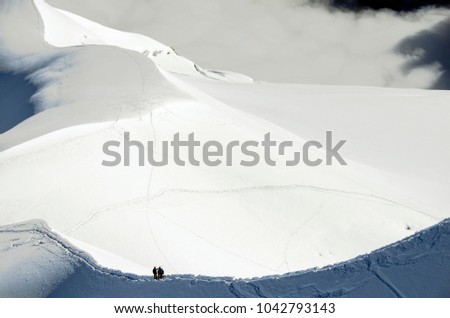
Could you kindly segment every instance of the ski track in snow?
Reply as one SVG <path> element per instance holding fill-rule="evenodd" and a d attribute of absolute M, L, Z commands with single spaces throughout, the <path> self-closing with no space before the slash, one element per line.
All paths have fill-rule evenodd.
<path fill-rule="evenodd" d="M 103 220 L 102 218 L 94 220 L 97 216 L 106 212 L 114 210 L 121 207 L 128 207 L 139 204 L 146 200 L 150 210 L 152 207 L 152 201 L 162 197 L 167 194 L 172 193 L 177 193 L 197 195 L 219 195 L 236 194 L 257 191 L 278 191 L 301 190 L 306 190 L 329 193 L 333 195 L 357 197 L 357 199 L 384 204 L 399 206 L 432 218 L 437 221 L 442 221 L 442 219 L 437 218 L 427 213 L 410 207 L 398 202 L 373 194 L 348 191 L 300 184 L 280 185 L 275 186 L 270 185 L 251 187 L 246 187 L 218 190 L 207 190 L 189 189 L 173 188 L 160 190 L 157 194 L 150 196 L 150 190 L 151 180 L 154 168 L 152 167 L 147 188 L 147 195 L 133 199 L 112 204 L 89 213 L 89 216 L 72 228 L 65 230 L 63 234 L 69 234 L 89 224 Z M 129 213 L 122 213 L 117 216 L 122 216 Z M 310 220 L 302 225 L 304 226 L 312 220 Z M 151 225 L 148 226 L 151 230 Z"/>
<path fill-rule="evenodd" d="M 369 267 L 371 267 L 371 272 L 399 298 L 403 298 L 405 297 L 402 292 L 397 289 L 389 280 L 383 273 L 381 273 L 377 265 L 370 262 Z"/>
<path fill-rule="evenodd" d="M 290 190 L 305 189 L 313 191 L 322 192 L 343 196 L 349 196 L 356 197 L 363 200 L 368 198 L 370 199 L 374 199 L 378 202 L 403 207 L 439 221 L 443 220 L 433 216 L 423 211 L 418 210 L 390 199 L 379 196 L 374 194 L 349 191 L 335 189 L 301 184 L 292 184 L 290 185 L 270 185 L 250 187 L 245 187 L 232 189 L 218 190 L 200 190 L 176 188 L 166 189 L 159 191 L 160 192 L 151 198 L 154 199 L 161 197 L 169 193 L 205 194 L 210 194 L 215 195 L 235 193 L 240 193 L 252 191 L 271 191 Z"/>
<path fill-rule="evenodd" d="M 147 194 L 145 198 L 147 206 L 146 218 L 151 237 L 152 240 L 160 253 L 168 265 L 173 271 L 177 272 L 177 270 L 171 263 L 161 247 L 155 234 L 152 227 L 150 216 L 153 212 L 153 209 L 157 213 L 154 207 L 152 207 L 150 194 L 151 192 L 151 188 L 153 176 L 155 169 L 152 165 L 151 165 L 146 192 Z M 153 140 L 155 144 L 157 141 L 157 137 L 155 125 L 153 119 L 153 112 L 154 111 L 150 110 L 150 125 L 153 135 Z"/>
<path fill-rule="evenodd" d="M 150 197 L 150 193 L 148 190 L 148 195 L 139 197 L 129 200 L 115 203 L 94 211 L 89 214 L 89 216 L 74 227 L 67 230 L 63 233 L 68 234 L 86 225 L 90 224 L 95 217 L 105 212 L 111 211 L 119 207 L 131 206 L 146 201 L 150 204 L 152 201 L 162 197 L 167 194 L 172 193 L 177 193 L 197 195 L 219 195 L 236 194 L 257 191 L 278 191 L 301 190 L 307 190 L 327 193 L 340 196 L 347 196 L 356 197 L 357 199 L 384 204 L 399 206 L 416 212 L 434 219 L 434 220 L 441 221 L 443 220 L 432 216 L 427 213 L 407 206 L 392 200 L 379 196 L 373 194 L 356 192 L 306 185 L 298 184 L 292 184 L 288 185 L 270 185 L 250 187 L 246 187 L 218 190 L 207 190 L 189 189 L 173 188 L 161 190 L 156 194 Z M 151 181 L 151 178 L 149 178 L 149 185 Z M 95 221 L 99 221 L 102 219 L 98 219 Z M 127 214 L 120 214 L 121 216 Z"/>
<path fill-rule="evenodd" d="M 156 213 L 169 221 L 179 227 L 186 230 L 207 243 L 220 250 L 225 252 L 226 253 L 237 257 L 245 261 L 258 266 L 262 268 L 271 270 L 275 272 L 278 272 L 278 270 L 274 268 L 266 266 L 260 263 L 254 261 L 244 256 L 229 250 L 219 245 L 204 237 L 188 227 L 174 220 L 159 212 L 155 209 Z"/>
<path fill-rule="evenodd" d="M 287 260 L 289 249 L 292 241 L 295 236 L 300 233 L 300 231 L 320 214 L 323 208 L 326 203 L 326 199 L 325 201 L 321 203 L 320 207 L 315 211 L 311 217 L 310 217 L 297 228 L 290 236 L 286 243 L 284 251 L 284 256 L 285 264 L 289 272 L 292 270 L 289 266 L 289 262 Z M 282 266 L 281 264 L 280 267 Z"/>

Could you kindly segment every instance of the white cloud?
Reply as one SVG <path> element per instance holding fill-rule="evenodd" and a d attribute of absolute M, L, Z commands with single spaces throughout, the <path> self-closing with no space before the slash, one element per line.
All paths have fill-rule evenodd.
<path fill-rule="evenodd" d="M 207 68 L 231 70 L 247 74 L 258 80 L 278 82 L 289 82 L 426 88 L 430 86 L 439 76 L 439 65 L 426 65 L 405 74 L 402 68 L 411 57 L 402 56 L 394 50 L 402 40 L 423 30 L 429 29 L 450 15 L 448 10 L 428 10 L 401 16 L 389 11 L 369 12 L 362 14 L 346 13 L 338 11 L 331 12 L 323 7 L 305 5 L 305 0 L 285 0 L 281 1 L 259 0 L 104 0 L 91 1 L 48 0 L 50 4 L 81 15 L 111 27 L 145 34 L 173 47 L 181 54 Z"/>

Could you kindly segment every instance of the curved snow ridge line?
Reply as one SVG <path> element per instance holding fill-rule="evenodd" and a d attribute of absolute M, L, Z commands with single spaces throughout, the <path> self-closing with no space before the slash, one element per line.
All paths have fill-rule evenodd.
<path fill-rule="evenodd" d="M 188 284 L 180 286 L 180 293 L 171 291 L 178 297 L 189 297 L 190 288 L 197 282 L 224 284 L 231 296 L 240 297 L 338 297 L 349 295 L 366 297 L 377 296 L 410 297 L 416 293 L 420 293 L 420 283 L 415 291 L 406 290 L 406 295 L 388 278 L 396 273 L 384 274 L 379 272 L 379 268 L 390 268 L 391 264 L 402 272 L 404 265 L 415 264 L 423 260 L 430 262 L 433 252 L 442 255 L 443 268 L 450 259 L 450 252 L 442 253 L 450 243 L 450 218 L 407 238 L 367 254 L 359 256 L 350 260 L 321 268 L 317 268 L 301 271 L 250 279 L 234 279 L 230 277 L 216 277 L 185 275 L 169 275 L 168 279 L 158 282 L 162 284 L 183 281 Z M 66 241 L 51 231 L 43 221 L 35 221 L 35 224 L 19 224 L 0 227 L 0 232 L 9 232 L 13 233 L 34 232 L 43 235 L 60 246 L 95 273 L 126 281 L 142 283 L 146 285 L 155 280 L 147 276 L 140 276 L 104 268 L 96 264 L 92 257 L 72 246 Z M 101 297 L 103 294 L 96 294 L 96 286 L 90 286 L 95 290 L 75 290 L 75 297 L 82 297 L 87 294 L 93 297 Z M 386 294 L 373 289 L 373 278 L 380 282 L 390 294 Z M 196 285 L 200 292 L 207 292 L 207 297 L 215 297 L 214 290 L 209 290 L 209 285 Z M 329 275 L 337 275 L 337 281 L 333 284 L 323 284 L 323 279 L 330 279 Z M 371 285 L 364 291 L 372 294 L 359 294 L 366 284 Z M 422 284 L 429 277 L 425 274 L 419 277 Z M 114 281 L 105 281 L 107 285 L 113 286 Z M 125 294 L 114 294 L 119 297 L 127 297 L 126 291 Z M 151 291 L 157 296 L 158 288 Z M 134 291 L 140 285 L 132 285 Z M 165 285 L 172 289 L 178 286 Z M 68 289 L 69 297 L 74 297 Z M 441 293 L 440 297 L 447 297 Z M 142 297 L 146 294 L 138 294 Z M 432 248 L 438 246 L 436 250 Z"/>
<path fill-rule="evenodd" d="M 250 83 L 254 80 L 245 75 L 232 72 L 218 71 L 212 71 L 204 69 L 190 60 L 178 54 L 173 48 L 147 36 L 138 33 L 126 32 L 110 28 L 70 12 L 53 7 L 42 0 L 32 0 L 35 9 L 40 15 L 44 30 L 44 40 L 47 46 L 51 46 L 56 48 L 67 47 L 84 47 L 94 45 L 109 46 L 113 46 L 140 53 L 169 72 L 185 75 L 189 75 L 199 77 L 205 77 L 217 80 L 231 82 Z M 69 31 L 62 37 L 60 33 L 56 30 L 59 25 L 54 21 L 63 22 Z"/>
<path fill-rule="evenodd" d="M 45 40 L 44 36 L 45 32 L 45 28 L 43 19 L 40 13 L 36 3 L 35 0 L 31 0 L 31 4 L 32 4 L 34 10 L 36 11 L 38 24 L 38 29 L 42 34 L 42 38 L 44 45 L 45 46 L 49 46 L 48 42 L 46 41 Z"/>
<path fill-rule="evenodd" d="M 160 53 L 175 53 L 171 48 L 149 37 L 140 34 L 125 32 L 109 28 L 97 23 L 67 11 L 55 8 L 50 5 L 44 0 L 30 0 L 35 10 L 40 18 L 44 33 L 44 40 L 47 45 L 55 48 L 70 47 L 83 47 L 92 45 L 109 46 L 119 47 L 145 54 L 147 57 L 150 52 L 146 51 L 142 52 L 134 48 L 125 47 L 118 45 L 111 45 L 105 42 L 101 35 L 101 30 L 105 33 L 109 32 L 113 32 L 120 37 L 127 36 L 133 41 L 132 37 L 139 37 L 146 40 L 153 45 L 156 50 L 161 49 Z M 50 33 L 50 28 L 45 24 L 50 24 L 51 21 L 46 21 L 45 16 L 50 20 L 57 18 L 60 19 L 65 19 L 66 24 L 71 24 L 71 33 L 69 38 L 65 37 L 66 42 L 74 42 L 69 44 L 65 43 L 63 44 L 59 43 L 59 45 L 48 40 L 47 33 Z M 90 41 L 96 41 L 98 42 L 86 43 L 83 41 L 77 42 L 73 38 L 75 30 L 72 29 L 76 27 L 80 33 L 76 35 L 87 40 L 91 36 Z M 53 38 L 54 42 L 58 42 L 58 41 Z M 134 46 L 131 42 L 129 45 Z M 108 38 L 111 38 L 110 33 Z"/>
<path fill-rule="evenodd" d="M 77 260 L 88 266 L 91 269 L 97 272 L 108 275 L 127 279 L 133 281 L 154 281 L 153 277 L 147 276 L 142 276 L 131 273 L 125 273 L 119 270 L 104 267 L 98 264 L 94 258 L 86 252 L 74 246 L 67 240 L 61 237 L 50 228 L 45 221 L 39 220 L 33 220 L 28 222 L 3 226 L 0 226 L 0 233 L 33 233 L 42 235 L 59 246 L 65 251 L 71 255 Z M 214 277 L 204 276 L 182 275 L 167 275 L 167 280 L 173 279 L 180 280 L 196 278 L 195 280 L 202 280 L 203 277 L 208 279 L 204 281 L 211 281 L 230 282 L 235 278 L 229 277 Z"/>
<path fill-rule="evenodd" d="M 327 271 L 332 269 L 346 266 L 357 261 L 365 261 L 369 269 L 373 272 L 379 264 L 374 264 L 372 260 L 366 259 L 369 255 L 381 254 L 385 254 L 386 252 L 403 244 L 412 242 L 416 239 L 420 239 L 423 235 L 434 229 L 440 230 L 442 228 L 446 228 L 447 232 L 450 233 L 450 218 L 447 218 L 436 224 L 426 228 L 401 240 L 382 247 L 369 253 L 363 254 L 348 260 L 324 266 L 320 268 L 316 267 L 300 271 L 295 271 L 279 275 L 270 275 L 254 279 L 240 279 L 246 281 L 259 281 L 273 278 L 278 279 L 282 277 L 291 277 L 306 273 Z M 389 257 L 383 258 L 383 265 L 385 266 L 395 264 L 408 265 L 423 255 L 419 255 L 414 258 L 409 258 L 402 262 L 400 262 Z M 434 241 L 430 242 L 431 247 L 434 245 Z M 450 249 L 446 255 L 450 256 Z"/>
<path fill-rule="evenodd" d="M 77 248 L 72 245 L 67 241 L 52 231 L 44 221 L 38 221 L 35 223 L 23 223 L 16 225 L 12 225 L 12 226 L 16 227 L 17 226 L 22 229 L 17 229 L 11 228 L 11 225 L 4 226 L 0 227 L 0 233 L 33 233 L 42 235 L 52 242 L 56 244 L 71 255 L 77 260 L 82 262 L 87 265 L 93 270 L 97 271 L 113 276 L 118 276 L 127 278 L 131 280 L 137 280 L 137 275 L 130 274 L 126 274 L 122 272 L 111 269 L 107 269 L 107 270 L 96 263 L 95 259 L 85 252 Z"/>
<path fill-rule="evenodd" d="M 163 196 L 169 193 L 183 193 L 200 195 L 205 194 L 211 194 L 215 195 L 241 193 L 255 191 L 280 191 L 304 189 L 319 192 L 324 192 L 339 195 L 344 195 L 362 197 L 370 198 L 381 201 L 381 203 L 399 206 L 416 212 L 441 222 L 443 220 L 423 211 L 411 207 L 396 201 L 374 194 L 341 190 L 310 185 L 296 184 L 292 184 L 290 185 L 279 185 L 253 186 L 232 189 L 214 190 L 199 190 L 176 188 L 163 189 L 150 198 L 153 200 Z"/>

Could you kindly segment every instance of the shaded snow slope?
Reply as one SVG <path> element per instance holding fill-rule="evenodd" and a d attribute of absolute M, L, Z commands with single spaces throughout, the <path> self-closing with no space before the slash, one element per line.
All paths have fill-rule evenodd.
<path fill-rule="evenodd" d="M 0 229 L 0 282 L 0 297 L 46 297 L 63 281 L 73 274 L 79 263 L 60 242 L 64 241 L 54 237 L 45 222 L 40 221 L 33 221 L 11 226 L 2 226 Z"/>
<path fill-rule="evenodd" d="M 119 118 L 135 117 L 140 112 L 144 113 L 165 101 L 175 100 L 181 96 L 168 81 L 163 78 L 152 61 L 140 54 L 118 48 L 105 46 L 92 46 L 84 49 L 79 48 L 65 49 L 58 53 L 58 58 L 53 59 L 29 75 L 29 79 L 39 88 L 33 98 L 37 115 L 20 124 L 20 128 L 15 131 L 10 131 L 0 136 L 0 147 L 5 149 L 57 130 L 80 125 L 104 122 L 113 122 Z"/>
<path fill-rule="evenodd" d="M 380 161 L 383 157 L 402 158 L 413 148 L 398 145 L 398 140 L 405 140 L 404 127 L 423 142 L 434 139 L 437 145 L 446 141 L 448 111 L 445 106 L 450 96 L 446 93 L 431 93 L 423 98 L 420 91 L 361 88 L 330 88 L 314 86 L 229 83 L 233 78 L 224 73 L 224 81 L 211 80 L 201 74 L 201 70 L 189 74 L 184 66 L 195 64 L 175 57 L 163 61 L 141 50 L 160 45 L 151 39 L 114 31 L 37 2 L 43 21 L 37 40 L 24 40 L 23 47 L 29 46 L 30 55 L 20 50 L 1 50 L 10 69 L 23 71 L 38 89 L 32 99 L 39 113 L 29 118 L 0 136 L 0 224 L 9 224 L 32 219 L 43 219 L 54 229 L 95 255 L 100 249 L 118 257 L 116 268 L 133 264 L 140 270 L 162 264 L 168 273 L 219 276 L 252 277 L 279 274 L 342 262 L 399 240 L 435 224 L 449 216 L 448 183 L 435 175 L 448 175 L 449 152 L 445 147 L 435 152 L 439 155 L 431 174 L 428 169 L 402 170 L 402 161 L 393 159 L 389 166 Z M 164 167 L 138 166 L 136 155 L 130 166 L 106 167 L 100 164 L 106 158 L 101 146 L 108 140 L 122 141 L 126 131 L 135 140 L 156 142 L 156 149 L 179 132 L 183 139 L 193 131 L 199 141 L 216 140 L 225 145 L 232 141 L 261 140 L 268 131 L 276 141 L 292 140 L 298 148 L 312 136 L 323 142 L 325 130 L 334 130 L 336 139 L 349 139 L 348 166 L 293 167 L 260 165 L 250 168 L 236 165 L 215 167 L 176 166 L 172 163 Z M 6 18 L 33 10 L 32 1 L 9 1 L 1 3 Z M 1 35 L 4 46 L 20 47 L 8 31 Z M 361 155 L 378 147 L 381 154 L 372 161 Z M 426 155 L 412 159 L 425 168 L 429 162 Z M 375 118 L 369 134 L 363 131 L 373 122 L 362 109 L 367 109 Z M 439 112 L 427 119 L 425 115 L 430 104 Z M 22 22 L 30 28 L 35 27 L 36 20 L 31 18 Z M 68 30 L 67 39 L 59 37 L 59 30 Z M 236 152 L 235 162 L 245 158 Z M 387 140 L 387 132 L 394 135 L 392 141 Z M 287 151 L 286 156 L 292 159 L 293 151 Z M 85 35 L 89 42 L 81 43 Z M 273 155 L 280 163 L 284 159 Z M 403 128 L 395 131 L 396 124 Z"/>
<path fill-rule="evenodd" d="M 51 231 L 44 223 L 34 222 L 0 227 L 0 239 L 3 252 L 0 256 L 3 265 L 0 269 L 1 284 L 0 289 L 0 297 L 174 297 L 366 297 L 450 297 L 450 271 L 450 222 L 447 220 L 409 238 L 372 253 L 344 263 L 318 270 L 312 270 L 284 275 L 251 280 L 233 280 L 227 277 L 221 278 L 170 275 L 163 281 L 155 281 L 149 276 L 139 276 L 118 272 L 98 266 L 91 257 L 76 248 Z"/>

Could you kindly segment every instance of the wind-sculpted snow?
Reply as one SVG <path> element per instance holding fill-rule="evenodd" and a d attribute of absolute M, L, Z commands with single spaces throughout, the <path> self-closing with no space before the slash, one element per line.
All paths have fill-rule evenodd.
<path fill-rule="evenodd" d="M 48 43 L 57 47 L 66 47 L 92 45 L 110 45 L 141 53 L 149 58 L 158 66 L 168 71 L 193 76 L 203 76 L 226 81 L 239 82 L 252 82 L 251 78 L 247 76 L 231 72 L 223 71 L 212 71 L 204 69 L 187 59 L 177 54 L 174 49 L 159 42 L 151 38 L 139 34 L 123 32 L 106 27 L 69 12 L 53 8 L 41 0 L 33 0 L 38 9 L 43 21 L 45 30 L 45 39 Z M 59 25 L 65 25 L 65 33 L 59 31 Z"/>
<path fill-rule="evenodd" d="M 324 268 L 257 279 L 238 280 L 225 277 L 217 277 L 168 275 L 163 281 L 155 281 L 150 277 L 124 273 L 99 266 L 89 255 L 79 250 L 53 232 L 42 222 L 4 226 L 0 228 L 1 253 L 0 284 L 0 296 L 19 297 L 27 296 L 32 297 L 450 297 L 450 220 L 446 220 L 413 236 L 367 255 L 361 256 L 347 262 Z"/>
<path fill-rule="evenodd" d="M 335 264 L 375 250 L 438 223 L 449 216 L 448 147 L 442 147 L 448 136 L 448 93 L 415 90 L 261 84 L 245 81 L 245 77 L 226 72 L 214 72 L 216 79 L 192 62 L 174 54 L 172 49 L 146 37 L 112 30 L 77 16 L 57 10 L 40 1 L 2 1 L 2 24 L 26 13 L 17 34 L 37 28 L 32 40 L 14 37 L 14 28 L 2 33 L 0 55 L 9 71 L 25 75 L 37 89 L 31 98 L 37 113 L 0 135 L 0 224 L 10 224 L 32 219 L 43 219 L 68 240 L 96 257 L 95 250 L 103 250 L 142 268 L 163 265 L 168 273 L 248 278 L 279 274 Z M 201 143 L 213 140 L 225 145 L 232 141 L 260 140 L 269 131 L 277 142 L 292 141 L 295 148 L 286 150 L 286 156 L 291 156 L 308 140 L 320 139 L 326 130 L 333 130 L 337 138 L 348 138 L 348 166 L 269 166 L 263 163 L 250 168 L 238 164 L 245 156 L 236 152 L 234 165 L 216 167 L 169 164 L 163 167 L 139 164 L 136 155 L 129 166 L 106 167 L 101 164 L 106 158 L 103 147 L 107 141 L 121 141 L 126 134 L 145 145 L 154 141 L 156 156 L 162 142 L 171 140 L 176 133 L 185 136 L 193 132 Z M 115 263 L 107 266 L 122 270 L 121 264 Z M 67 31 L 67 37 L 61 36 L 60 30 Z M 409 158 L 417 150 L 417 156 Z"/>

